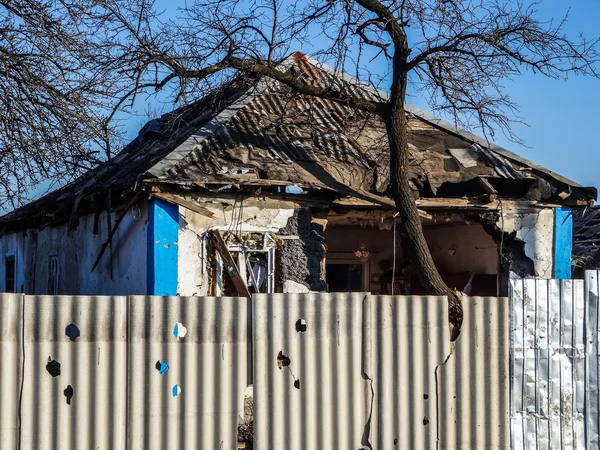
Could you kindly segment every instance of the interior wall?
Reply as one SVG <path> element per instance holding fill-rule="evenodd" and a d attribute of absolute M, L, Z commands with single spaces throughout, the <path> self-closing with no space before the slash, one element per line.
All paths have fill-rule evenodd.
<path fill-rule="evenodd" d="M 220 198 L 208 199 L 190 195 L 185 199 L 206 210 L 212 217 L 180 207 L 178 253 L 178 295 L 190 296 L 197 295 L 209 295 L 210 291 L 209 276 L 209 265 L 205 234 L 209 230 L 248 232 L 262 232 L 279 233 L 287 224 L 294 214 L 296 207 L 295 203 L 270 200 L 266 199 L 246 199 L 242 201 L 229 198 Z"/>
<path fill-rule="evenodd" d="M 435 262 L 442 275 L 460 274 L 464 276 L 457 283 L 468 283 L 469 274 L 491 275 L 490 279 L 495 281 L 495 276 L 498 272 L 498 246 L 479 223 L 470 224 L 448 224 L 425 229 L 424 232 Z M 368 291 L 375 293 L 381 292 L 381 277 L 384 268 L 393 265 L 393 230 L 381 230 L 374 228 L 338 228 L 331 226 L 327 228 L 327 262 L 344 260 L 349 261 L 360 261 L 354 253 L 362 246 L 370 253 L 368 262 L 369 278 Z M 405 260 L 400 239 L 396 239 L 396 267 L 401 268 Z M 489 287 L 490 292 L 496 287 Z"/>
<path fill-rule="evenodd" d="M 455 224 L 443 225 L 425 229 L 424 233 L 434 260 L 438 269 L 442 273 L 454 273 L 467 272 L 479 274 L 497 274 L 499 266 L 498 247 L 490 235 L 486 233 L 481 225 L 477 224 Z"/>

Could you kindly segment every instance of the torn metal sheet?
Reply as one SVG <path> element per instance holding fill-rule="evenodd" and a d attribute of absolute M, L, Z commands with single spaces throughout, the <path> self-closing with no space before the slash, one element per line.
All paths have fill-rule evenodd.
<path fill-rule="evenodd" d="M 586 303 L 583 280 L 526 280 L 511 280 L 510 298 L 512 315 L 511 324 L 512 347 L 511 352 L 511 413 L 512 449 L 586 449 L 585 420 L 586 367 L 585 316 Z"/>
<path fill-rule="evenodd" d="M 600 448 L 600 271 L 587 271 L 585 275 L 587 302 L 587 316 L 586 339 L 588 360 L 587 363 L 587 379 L 588 383 L 587 390 L 586 416 L 587 420 L 587 444 L 589 449 L 596 448 Z"/>

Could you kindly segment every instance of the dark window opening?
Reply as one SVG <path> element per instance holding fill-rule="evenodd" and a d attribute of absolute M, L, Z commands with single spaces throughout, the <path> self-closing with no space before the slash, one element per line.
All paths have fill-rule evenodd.
<path fill-rule="evenodd" d="M 365 275 L 365 264 L 359 263 L 327 263 L 326 268 L 326 280 L 328 287 L 328 292 L 359 292 L 364 291 L 363 282 Z"/>
<path fill-rule="evenodd" d="M 15 293 L 15 260 L 14 256 L 5 256 L 5 292 L 10 293 Z"/>

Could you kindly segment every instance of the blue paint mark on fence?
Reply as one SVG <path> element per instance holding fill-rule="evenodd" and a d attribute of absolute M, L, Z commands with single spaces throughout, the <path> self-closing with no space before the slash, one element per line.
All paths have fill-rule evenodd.
<path fill-rule="evenodd" d="M 148 248 L 147 281 L 148 294 L 164 296 L 177 294 L 178 272 L 177 268 L 178 256 L 178 237 L 179 221 L 178 206 L 161 199 L 153 198 L 149 204 Z"/>
<path fill-rule="evenodd" d="M 164 375 L 167 372 L 169 368 L 168 364 L 166 362 L 158 361 L 157 362 L 155 366 L 158 371 L 159 371 L 160 375 Z"/>
<path fill-rule="evenodd" d="M 554 253 L 554 278 L 559 279 L 571 279 L 571 274 L 572 243 L 573 235 L 573 223 L 572 210 L 568 208 L 556 208 L 555 213 Z"/>
<path fill-rule="evenodd" d="M 177 322 L 174 327 L 173 331 L 173 335 L 179 340 L 185 337 L 187 333 L 187 328 L 182 324 L 178 322 Z"/>
<path fill-rule="evenodd" d="M 181 389 L 179 385 L 175 384 L 172 389 L 172 393 L 173 397 L 177 397 L 181 393 Z"/>

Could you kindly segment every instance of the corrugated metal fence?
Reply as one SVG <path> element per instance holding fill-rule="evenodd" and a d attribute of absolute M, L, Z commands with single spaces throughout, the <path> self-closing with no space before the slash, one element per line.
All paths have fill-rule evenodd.
<path fill-rule="evenodd" d="M 600 367 L 598 353 L 600 275 L 594 271 L 583 281 L 526 280 L 512 281 L 511 298 L 464 298 L 464 321 L 459 340 L 450 346 L 446 298 L 373 296 L 365 294 L 278 294 L 254 296 L 253 301 L 239 298 L 132 297 L 54 297 L 7 294 L 0 295 L 0 398 L 0 447 L 10 449 L 143 449 L 183 448 L 236 449 L 238 418 L 243 415 L 244 394 L 253 365 L 254 387 L 254 445 L 256 449 L 350 448 L 523 449 L 598 448 Z"/>
<path fill-rule="evenodd" d="M 286 448 L 359 449 L 416 448 L 475 449 L 509 448 L 509 398 L 508 299 L 470 298 L 464 300 L 465 322 L 455 349 L 451 353 L 446 299 L 438 297 L 399 297 L 352 294 L 274 294 L 255 296 L 254 384 L 255 394 L 255 446 L 259 449 Z"/>
<path fill-rule="evenodd" d="M 1 296 L 0 313 L 1 359 L 0 381 L 1 395 L 0 432 L 2 449 L 181 449 L 186 448 L 236 449 L 238 416 L 243 414 L 244 392 L 247 384 L 248 300 L 236 298 L 130 297 L 41 297 L 6 294 Z"/>

